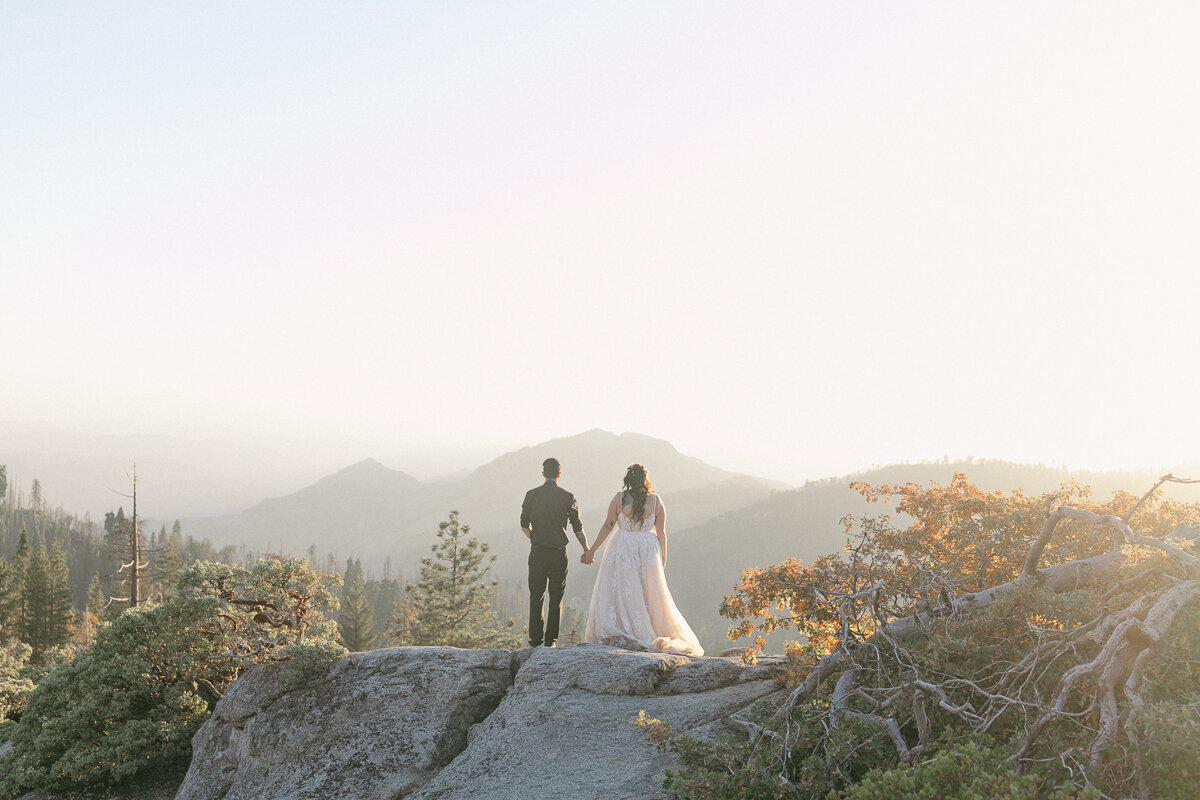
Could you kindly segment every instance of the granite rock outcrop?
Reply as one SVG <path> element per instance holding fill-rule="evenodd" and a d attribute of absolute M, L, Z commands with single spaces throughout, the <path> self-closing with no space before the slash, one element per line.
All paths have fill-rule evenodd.
<path fill-rule="evenodd" d="M 785 668 L 781 658 L 766 658 L 756 665 L 744 665 L 735 657 L 694 658 L 586 645 L 514 651 L 443 648 L 394 648 L 354 654 L 335 663 L 326 673 L 298 686 L 288 686 L 279 667 L 256 667 L 232 686 L 193 740 L 193 762 L 175 800 L 315 800 L 335 797 L 345 799 L 497 800 L 518 797 L 636 800 L 664 797 L 664 770 L 677 766 L 673 756 L 646 746 L 641 730 L 630 722 L 642 710 L 678 731 L 709 737 L 723 730 L 723 721 L 776 691 Z"/>

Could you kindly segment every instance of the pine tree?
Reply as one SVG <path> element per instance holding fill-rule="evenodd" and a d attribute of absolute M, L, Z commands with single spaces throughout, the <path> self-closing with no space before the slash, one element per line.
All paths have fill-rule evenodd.
<path fill-rule="evenodd" d="M 106 605 L 106 600 L 98 573 L 93 575 L 88 585 L 86 607 L 83 615 L 82 632 L 82 638 L 85 644 L 91 642 L 94 637 Z"/>
<path fill-rule="evenodd" d="M 12 565 L 0 555 L 0 650 L 16 633 L 16 612 L 21 601 L 21 596 L 15 586 L 16 573 Z"/>
<path fill-rule="evenodd" d="M 416 645 L 445 645 L 468 648 L 511 647 L 519 644 L 518 637 L 497 620 L 493 606 L 495 581 L 487 581 L 488 573 L 496 557 L 488 554 L 488 545 L 468 536 L 469 526 L 459 524 L 457 511 L 451 511 L 449 520 L 439 524 L 438 543 L 431 548 L 435 556 L 422 559 L 420 581 L 408 587 L 411 612 L 415 615 L 406 635 L 398 643 Z"/>
<path fill-rule="evenodd" d="M 41 545 L 34 551 L 30 559 L 26 582 L 26 603 L 28 610 L 23 639 L 32 647 L 35 659 L 50 648 L 70 641 L 72 616 L 66 557 L 61 545 L 56 541 L 48 553 Z"/>
<path fill-rule="evenodd" d="M 87 612 L 97 617 L 99 617 L 106 603 L 106 599 L 103 592 L 99 574 L 94 574 L 87 589 Z"/>
<path fill-rule="evenodd" d="M 49 553 L 49 566 L 51 597 L 47 627 L 50 632 L 51 646 L 70 642 L 74 614 L 71 596 L 67 556 L 61 542 L 53 541 Z"/>
<path fill-rule="evenodd" d="M 166 534 L 165 524 L 158 539 L 156 555 L 151 571 L 158 596 L 162 602 L 176 594 L 178 580 L 183 570 L 187 565 L 183 556 L 183 545 L 180 522 L 176 521 L 171 532 Z"/>
<path fill-rule="evenodd" d="M 378 638 L 374 632 L 375 622 L 373 610 L 365 590 L 361 563 L 348 560 L 346 573 L 344 577 L 345 588 L 341 600 L 340 610 L 337 617 L 340 643 L 350 651 L 355 652 L 373 649 L 376 645 Z"/>
<path fill-rule="evenodd" d="M 386 577 L 382 580 L 376 579 L 366 580 L 364 584 L 367 596 L 372 608 L 376 625 L 375 632 L 381 636 L 385 635 L 385 624 L 391 615 L 399 599 L 403 596 L 404 592 L 402 585 L 397 579 L 389 576 L 390 571 L 385 564 L 384 572 Z"/>
<path fill-rule="evenodd" d="M 23 637 L 28 623 L 28 609 L 27 584 L 30 556 L 29 537 L 23 522 L 22 529 L 14 559 L 13 567 L 12 590 L 14 594 L 14 599 L 10 617 L 15 632 L 18 637 Z"/>

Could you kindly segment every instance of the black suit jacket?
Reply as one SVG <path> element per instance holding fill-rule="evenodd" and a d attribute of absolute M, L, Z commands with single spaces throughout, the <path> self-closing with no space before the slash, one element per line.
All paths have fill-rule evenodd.
<path fill-rule="evenodd" d="M 559 486 L 555 480 L 548 479 L 544 484 L 528 491 L 522 504 L 521 527 L 532 529 L 531 545 L 536 548 L 559 549 L 566 547 L 569 541 L 566 530 L 568 522 L 577 535 L 583 530 L 576 499 L 573 494 Z"/>

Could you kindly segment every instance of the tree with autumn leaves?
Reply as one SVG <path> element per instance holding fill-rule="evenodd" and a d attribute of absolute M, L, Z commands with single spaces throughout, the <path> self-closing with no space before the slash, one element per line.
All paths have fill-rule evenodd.
<path fill-rule="evenodd" d="M 893 506 L 889 514 L 845 518 L 846 549 L 805 564 L 793 558 L 773 566 L 746 570 L 721 609 L 734 623 L 730 638 L 752 637 L 744 657 L 754 659 L 770 632 L 790 631 L 795 680 L 788 690 L 730 722 L 749 738 L 718 745 L 675 735 L 655 720 L 641 720 L 652 739 L 679 752 L 690 770 L 669 776 L 668 786 L 695 798 L 772 797 L 882 798 L 904 796 L 972 797 L 1084 796 L 1190 797 L 1200 772 L 1200 565 L 1189 543 L 1170 539 L 1175 527 L 1200 522 L 1200 505 L 1165 500 L 1157 486 L 1141 497 L 1121 491 L 1101 501 L 1074 483 L 1042 496 L 982 491 L 957 474 L 946 486 L 852 486 L 869 502 Z"/>

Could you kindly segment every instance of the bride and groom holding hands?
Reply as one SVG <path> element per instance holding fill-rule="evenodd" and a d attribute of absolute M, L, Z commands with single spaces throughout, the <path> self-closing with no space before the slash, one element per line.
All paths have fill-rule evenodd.
<path fill-rule="evenodd" d="M 602 543 L 609 542 L 600 558 L 599 571 L 592 594 L 584 637 L 585 641 L 630 649 L 664 651 L 695 656 L 704 655 L 697 638 L 675 604 L 666 583 L 665 570 L 667 551 L 665 505 L 654 490 L 643 465 L 634 464 L 626 471 L 623 488 L 611 499 L 604 524 L 590 547 L 574 495 L 560 486 L 561 463 L 552 457 L 543 462 L 544 483 L 526 493 L 519 524 L 532 545 L 528 561 L 530 598 L 529 646 L 553 646 L 558 637 L 562 602 L 568 568 L 568 524 L 583 547 L 582 564 L 593 564 Z M 549 593 L 549 608 L 543 624 L 543 598 Z"/>

